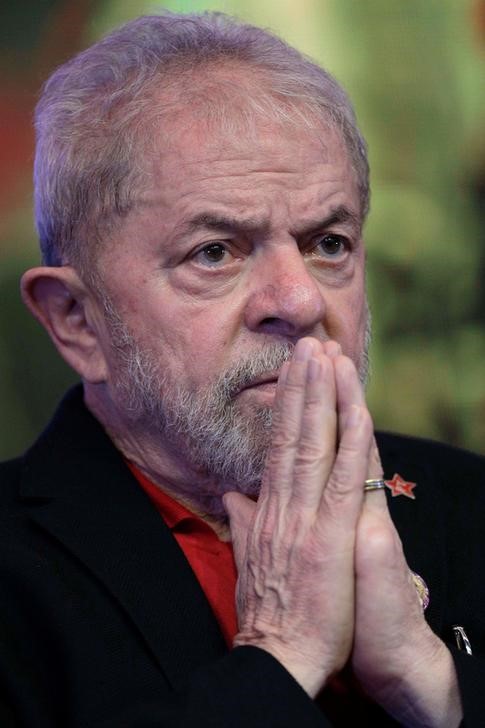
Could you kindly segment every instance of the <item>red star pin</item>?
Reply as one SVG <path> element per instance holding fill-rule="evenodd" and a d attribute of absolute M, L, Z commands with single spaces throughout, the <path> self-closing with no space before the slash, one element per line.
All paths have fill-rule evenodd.
<path fill-rule="evenodd" d="M 385 481 L 386 486 L 391 490 L 393 498 L 399 495 L 407 496 L 412 499 L 415 499 L 415 494 L 411 491 L 416 487 L 416 483 L 405 481 L 399 474 L 395 473 L 392 479 Z"/>

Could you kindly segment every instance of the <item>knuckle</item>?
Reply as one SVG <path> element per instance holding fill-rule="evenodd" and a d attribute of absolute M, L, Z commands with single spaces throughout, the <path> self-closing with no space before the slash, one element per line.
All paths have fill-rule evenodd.
<path fill-rule="evenodd" d="M 365 527 L 360 529 L 359 536 L 359 542 L 368 561 L 371 563 L 391 561 L 396 562 L 403 558 L 403 551 L 401 542 L 390 529 L 383 524 L 376 523 L 372 523 Z"/>
<path fill-rule="evenodd" d="M 296 449 L 298 442 L 298 434 L 289 427 L 280 427 L 275 430 L 272 437 L 270 453 L 273 455 L 283 450 L 292 449 Z"/>
<path fill-rule="evenodd" d="M 299 448 L 295 456 L 294 471 L 296 476 L 308 476 L 322 472 L 324 468 L 329 466 L 330 456 L 322 451 L 318 444 L 307 443 L 303 448 Z"/>
<path fill-rule="evenodd" d="M 340 471 L 347 475 L 352 472 L 355 472 L 364 467 L 363 473 L 367 473 L 369 461 L 369 452 L 371 437 L 369 432 L 369 437 L 341 440 L 339 447 L 336 461 L 335 474 L 339 477 Z"/>
<path fill-rule="evenodd" d="M 326 459 L 327 457 L 321 442 L 308 439 L 300 443 L 296 456 L 296 463 L 300 462 L 303 464 L 311 462 L 320 462 Z"/>
<path fill-rule="evenodd" d="M 274 536 L 273 529 L 267 524 L 265 524 L 258 534 L 258 541 L 260 546 L 263 550 L 270 548 L 273 544 Z"/>
<path fill-rule="evenodd" d="M 324 501 L 328 506 L 333 507 L 341 503 L 346 502 L 355 489 L 350 474 L 344 470 L 340 470 L 331 475 L 323 494 Z"/>
<path fill-rule="evenodd" d="M 285 390 L 284 395 L 286 400 L 292 400 L 300 398 L 305 389 L 305 383 L 302 381 L 296 381 L 289 379 L 285 383 Z"/>
<path fill-rule="evenodd" d="M 296 394 L 300 395 L 302 391 L 304 391 L 306 384 L 305 379 L 301 377 L 301 372 L 298 372 L 296 376 L 292 377 L 291 374 L 287 379 L 285 385 L 285 390 L 287 394 Z"/>
<path fill-rule="evenodd" d="M 373 421 L 369 411 L 366 407 L 363 408 L 361 425 L 361 432 L 360 436 L 366 443 L 369 450 L 372 443 L 374 432 Z"/>
<path fill-rule="evenodd" d="M 339 447 L 339 455 L 340 469 L 344 470 L 348 470 L 355 461 L 362 457 L 363 453 L 367 453 L 367 449 L 363 447 L 360 442 L 354 443 L 345 442 L 342 440 Z"/>
<path fill-rule="evenodd" d="M 341 441 L 337 458 L 333 469 L 328 480 L 324 493 L 324 498 L 328 505 L 335 505 L 347 500 L 356 492 L 356 488 L 362 487 L 367 476 L 368 460 L 368 448 L 365 443 L 361 439 L 357 442 L 345 442 Z M 369 438 L 371 437 L 370 416 L 366 422 L 366 429 L 369 428 Z"/>
<path fill-rule="evenodd" d="M 321 409 L 322 405 L 322 396 L 320 392 L 307 392 L 305 400 L 305 409 L 307 412 L 316 413 Z"/>
<path fill-rule="evenodd" d="M 362 528 L 362 535 L 368 547 L 374 550 L 381 550 L 386 554 L 390 548 L 394 548 L 396 544 L 395 540 L 388 528 L 385 528 L 381 523 L 372 523 Z"/>

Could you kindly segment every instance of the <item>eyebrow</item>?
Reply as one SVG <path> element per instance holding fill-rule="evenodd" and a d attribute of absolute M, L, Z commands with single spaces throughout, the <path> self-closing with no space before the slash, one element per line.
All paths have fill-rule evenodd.
<path fill-rule="evenodd" d="M 220 231 L 240 232 L 249 234 L 258 232 L 263 234 L 269 231 L 269 222 L 255 217 L 240 218 L 214 212 L 204 212 L 194 216 L 183 224 L 183 233 L 188 234 L 195 232 L 203 228 Z M 306 221 L 302 229 L 290 231 L 295 235 L 299 236 L 307 234 L 319 229 L 324 229 L 336 224 L 349 224 L 358 232 L 361 228 L 361 217 L 343 204 L 330 210 L 325 217 Z"/>
<path fill-rule="evenodd" d="M 240 218 L 217 213 L 206 212 L 197 215 L 193 217 L 184 224 L 184 231 L 189 233 L 194 232 L 202 228 L 208 228 L 220 231 L 228 230 L 233 231 L 250 233 L 254 233 L 258 231 L 265 232 L 269 227 L 268 223 L 260 219 L 254 217 Z"/>
<path fill-rule="evenodd" d="M 325 228 L 337 224 L 347 224 L 357 230 L 360 230 L 362 226 L 362 221 L 361 216 L 344 205 L 340 205 L 330 210 L 329 214 L 323 219 L 305 225 L 305 229 L 307 232 L 318 228 Z"/>

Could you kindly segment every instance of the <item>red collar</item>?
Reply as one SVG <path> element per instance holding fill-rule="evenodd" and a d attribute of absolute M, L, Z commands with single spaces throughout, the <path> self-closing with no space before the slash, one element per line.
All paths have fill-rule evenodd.
<path fill-rule="evenodd" d="M 174 536 L 188 561 L 218 621 L 228 646 L 232 646 L 233 639 L 237 631 L 237 619 L 235 603 L 235 591 L 237 576 L 231 543 L 221 541 L 213 529 L 201 518 L 166 493 L 146 477 L 133 463 L 126 461 L 128 466 L 140 485 L 150 498 Z"/>

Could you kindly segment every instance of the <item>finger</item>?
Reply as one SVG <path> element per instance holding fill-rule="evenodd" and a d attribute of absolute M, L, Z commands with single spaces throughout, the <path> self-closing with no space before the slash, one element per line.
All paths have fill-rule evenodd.
<path fill-rule="evenodd" d="M 300 438 L 301 422 L 305 401 L 308 362 L 312 358 L 314 350 L 319 345 L 316 340 L 306 337 L 297 342 L 293 356 L 288 366 L 283 369 L 283 375 L 278 383 L 273 416 L 272 436 L 259 499 L 262 503 L 275 489 L 280 495 L 291 496 L 294 462 Z"/>
<path fill-rule="evenodd" d="M 339 411 L 339 431 L 342 432 L 349 408 L 357 404 L 363 406 L 365 402 L 364 392 L 356 369 L 352 361 L 346 357 L 341 356 L 334 359 L 334 365 L 336 369 L 337 399 Z M 368 457 L 369 463 L 365 479 L 382 479 L 384 474 L 375 438 L 372 437 Z M 388 514 L 387 503 L 384 490 L 376 490 L 366 494 L 364 500 L 364 507 L 369 508 Z"/>
<path fill-rule="evenodd" d="M 355 366 L 348 357 L 338 355 L 331 360 L 334 368 L 335 377 L 339 435 L 339 445 L 334 467 L 325 489 L 322 504 L 323 510 L 335 515 L 335 509 L 341 513 L 340 519 L 344 519 L 347 526 L 354 529 L 362 506 L 364 481 L 367 477 L 369 462 L 369 456 L 373 433 L 372 421 L 366 407 L 363 392 Z M 343 502 L 345 508 L 340 507 Z"/>
<path fill-rule="evenodd" d="M 355 366 L 351 359 L 342 355 L 338 355 L 332 359 L 335 371 L 339 434 L 343 433 L 345 425 L 345 420 L 351 408 L 356 405 L 361 406 L 365 406 L 365 399 L 361 383 Z"/>
<path fill-rule="evenodd" d="M 364 511 L 371 512 L 379 513 L 386 517 L 390 518 L 385 491 L 384 489 L 366 492 L 364 496 Z M 369 458 L 369 466 L 367 478 L 379 480 L 383 478 L 383 469 L 375 438 L 373 437 L 370 449 Z"/>
<path fill-rule="evenodd" d="M 372 422 L 366 407 L 361 405 L 353 405 L 348 412 L 344 422 L 343 429 L 334 466 L 323 493 L 320 510 L 324 518 L 330 516 L 333 520 L 338 522 L 340 527 L 347 531 L 351 540 L 361 510 L 363 497 L 363 485 L 367 476 L 369 452 L 372 439 Z"/>
<path fill-rule="evenodd" d="M 369 457 L 369 466 L 368 477 L 372 479 L 383 479 L 383 469 L 380 456 L 375 437 L 372 438 L 372 439 Z"/>
<path fill-rule="evenodd" d="M 329 340 L 323 343 L 323 352 L 330 358 L 335 358 L 343 353 L 340 344 L 333 340 Z"/>
<path fill-rule="evenodd" d="M 298 506 L 315 510 L 319 506 L 323 489 L 331 472 L 336 457 L 336 429 L 337 425 L 336 408 L 336 393 L 333 367 L 329 358 L 322 353 L 319 357 L 314 357 L 309 361 L 307 371 L 307 384 L 301 422 L 299 444 L 295 455 L 292 499 Z"/>
<path fill-rule="evenodd" d="M 223 497 L 224 506 L 229 517 L 230 525 L 231 537 L 236 565 L 239 572 L 245 560 L 248 534 L 250 528 L 253 520 L 256 507 L 256 503 L 247 497 L 237 492 L 228 492 Z"/>

